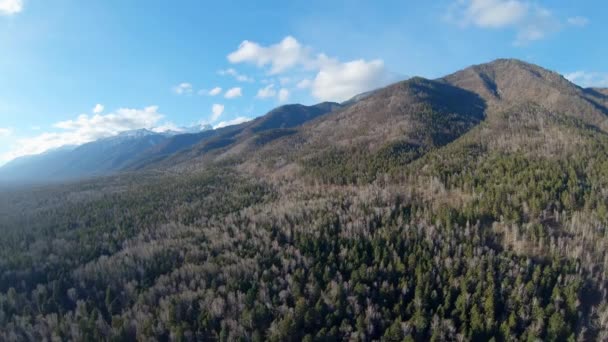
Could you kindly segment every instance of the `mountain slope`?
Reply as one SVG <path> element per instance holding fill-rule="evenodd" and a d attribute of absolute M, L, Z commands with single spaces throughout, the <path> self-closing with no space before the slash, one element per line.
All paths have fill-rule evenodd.
<path fill-rule="evenodd" d="M 280 138 L 295 132 L 293 128 L 298 127 L 305 123 L 340 109 L 342 105 L 335 103 L 325 102 L 310 106 L 295 104 L 281 106 L 254 120 L 237 125 L 220 128 L 203 137 L 190 147 L 173 154 L 164 156 L 144 166 L 149 168 L 182 166 L 186 167 L 204 161 L 211 161 L 217 157 L 221 158 L 229 156 L 242 155 L 253 150 L 257 150 L 262 146 Z"/>
<path fill-rule="evenodd" d="M 605 95 L 608 96 L 608 88 L 592 88 L 592 89 Z"/>
<path fill-rule="evenodd" d="M 34 180 L 38 177 L 41 177 L 41 181 L 45 181 L 47 177 L 42 177 L 41 170 L 56 170 L 62 168 L 65 160 L 67 160 L 72 152 L 74 147 L 70 148 L 66 148 L 54 149 L 40 154 L 21 157 L 15 159 L 0 167 L 0 181 L 5 182 L 10 182 L 28 180 Z"/>
<path fill-rule="evenodd" d="M 20 158 L 0 168 L 0 180 L 7 182 L 23 181 L 27 182 L 32 181 L 41 182 L 73 179 L 110 174 L 121 171 L 130 171 L 148 168 L 161 168 L 183 163 L 190 163 L 198 157 L 219 151 L 232 145 L 236 145 L 254 139 L 253 147 L 280 137 L 276 132 L 268 134 L 272 130 L 279 130 L 292 128 L 341 107 L 341 104 L 325 102 L 310 107 L 297 104 L 278 107 L 267 114 L 249 122 L 215 129 L 208 129 L 202 126 L 203 131 L 197 133 L 177 134 L 162 134 L 144 130 L 125 132 L 117 136 L 88 143 L 68 151 L 57 151 L 39 156 Z"/>
<path fill-rule="evenodd" d="M 318 174 L 323 169 L 334 169 L 332 179 L 351 180 L 360 176 L 366 179 L 374 176 L 375 161 L 368 164 L 364 161 L 379 155 L 377 162 L 385 164 L 385 159 L 389 159 L 388 163 L 398 160 L 404 162 L 413 160 L 432 148 L 445 145 L 476 125 L 483 119 L 485 106 L 483 100 L 474 93 L 440 82 L 416 77 L 369 93 L 357 102 L 311 121 L 297 130 L 270 143 L 245 156 L 245 168 L 263 173 L 276 171 L 280 169 L 289 170 L 303 166 L 304 173 Z"/>
<path fill-rule="evenodd" d="M 362 143 L 372 148 L 392 140 L 406 140 L 410 143 L 420 145 L 441 145 L 450 141 L 483 119 L 484 104 L 480 97 L 471 92 L 438 82 L 421 78 L 413 78 L 384 88 L 371 94 L 347 108 L 312 123 L 304 128 L 304 135 L 314 143 L 342 145 Z"/>
<path fill-rule="evenodd" d="M 167 140 L 167 135 L 152 132 L 147 130 L 125 132 L 113 137 L 103 139 L 82 145 L 69 150 L 55 151 L 39 156 L 29 156 L 12 161 L 0 169 L 0 180 L 16 182 L 37 182 L 58 181 L 109 174 L 121 170 L 134 158 L 149 148 Z"/>

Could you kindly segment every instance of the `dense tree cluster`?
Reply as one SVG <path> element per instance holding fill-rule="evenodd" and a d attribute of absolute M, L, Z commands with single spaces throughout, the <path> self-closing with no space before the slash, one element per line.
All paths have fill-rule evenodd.
<path fill-rule="evenodd" d="M 3 192 L 0 197 L 0 341 L 43 340 L 301 341 L 352 340 L 356 341 L 535 340 L 608 340 L 608 315 L 606 277 L 608 269 L 608 159 L 608 137 L 570 117 L 557 116 L 527 104 L 511 114 L 494 117 L 448 145 L 440 141 L 425 146 L 405 141 L 389 142 L 374 149 L 365 146 L 333 147 L 298 160 L 298 177 L 256 178 L 234 167 L 236 160 L 227 160 L 203 171 L 114 177 L 62 186 Z M 276 130 L 260 136 L 261 143 L 291 135 L 290 130 Z"/>

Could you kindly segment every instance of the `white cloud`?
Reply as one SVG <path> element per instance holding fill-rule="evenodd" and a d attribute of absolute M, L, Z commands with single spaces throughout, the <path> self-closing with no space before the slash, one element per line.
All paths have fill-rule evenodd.
<path fill-rule="evenodd" d="M 236 76 L 237 81 L 242 82 L 254 82 L 253 78 L 251 78 L 245 75 L 240 75 Z"/>
<path fill-rule="evenodd" d="M 274 84 L 270 84 L 265 87 L 258 90 L 256 97 L 261 99 L 265 99 L 272 98 L 276 97 L 279 102 L 286 102 L 289 98 L 290 93 L 288 89 L 282 88 L 277 91 Z"/>
<path fill-rule="evenodd" d="M 0 0 L 0 15 L 11 15 L 19 13 L 23 10 L 23 0 Z"/>
<path fill-rule="evenodd" d="M 218 104 L 213 104 L 212 109 L 211 123 L 217 121 L 224 111 L 224 105 Z"/>
<path fill-rule="evenodd" d="M 134 109 L 124 108 L 116 110 L 115 112 L 103 115 L 99 114 L 91 115 L 82 114 L 75 119 L 59 122 L 52 125 L 60 131 L 52 132 L 46 132 L 36 136 L 18 139 L 13 149 L 0 157 L 0 161 L 9 161 L 15 158 L 27 155 L 38 154 L 59 147 L 69 145 L 79 145 L 102 138 L 113 136 L 121 132 L 143 128 L 153 130 L 158 128 L 157 124 L 164 116 L 158 112 L 158 106 L 151 106 L 141 109 Z"/>
<path fill-rule="evenodd" d="M 289 90 L 283 88 L 279 90 L 278 95 L 278 101 L 282 103 L 288 101 L 290 93 L 289 94 Z"/>
<path fill-rule="evenodd" d="M 241 74 L 234 69 L 233 68 L 229 68 L 224 70 L 219 70 L 218 73 L 223 76 L 230 75 L 228 76 L 233 76 L 237 81 L 242 82 L 247 82 L 251 83 L 255 81 L 254 79 L 246 75 L 242 74 Z"/>
<path fill-rule="evenodd" d="M 246 62 L 255 64 L 261 68 L 268 68 L 269 74 L 278 74 L 297 67 L 308 72 L 317 72 L 314 81 L 307 79 L 301 81 L 296 85 L 300 89 L 311 88 L 312 94 L 315 98 L 326 101 L 341 101 L 363 92 L 385 85 L 396 79 L 386 70 L 382 60 L 357 60 L 346 62 L 341 62 L 337 59 L 328 57 L 324 54 L 319 54 L 312 58 L 310 48 L 305 47 L 292 37 L 288 36 L 278 43 L 266 47 L 252 41 L 244 41 L 235 52 L 228 55 L 229 62 L 240 63 Z M 259 90 L 257 96 L 259 98 L 267 98 L 279 95 L 280 91 L 275 90 L 273 84 Z M 290 93 L 286 88 L 278 99 L 286 100 Z M 279 78 L 279 82 L 292 82 L 287 78 Z"/>
<path fill-rule="evenodd" d="M 516 36 L 515 45 L 525 45 L 533 41 L 540 40 L 559 30 L 561 25 L 549 10 L 538 5 L 530 1 L 516 0 L 456 0 L 448 10 L 446 17 L 449 21 L 456 23 L 462 27 L 466 27 L 471 25 L 485 29 L 508 29 L 515 30 Z"/>
<path fill-rule="evenodd" d="M 226 91 L 225 96 L 225 98 L 230 99 L 231 99 L 242 96 L 242 89 L 239 87 L 235 87 Z"/>
<path fill-rule="evenodd" d="M 583 87 L 608 87 L 608 72 L 605 73 L 599 72 L 575 71 L 575 72 L 565 74 L 564 77 L 576 84 Z"/>
<path fill-rule="evenodd" d="M 92 111 L 93 111 L 94 114 L 99 114 L 103 112 L 104 110 L 104 106 L 100 104 L 96 104 Z"/>
<path fill-rule="evenodd" d="M 568 24 L 572 26 L 580 27 L 584 27 L 588 25 L 589 21 L 589 19 L 585 17 L 579 16 L 574 16 L 576 17 L 571 17 L 567 19 Z"/>
<path fill-rule="evenodd" d="M 8 136 L 12 135 L 12 130 L 8 128 L 4 128 L 0 127 L 0 138 L 4 137 L 8 137 Z"/>
<path fill-rule="evenodd" d="M 257 43 L 246 40 L 241 43 L 237 50 L 228 55 L 228 60 L 232 63 L 241 63 L 245 62 L 254 64 L 259 67 L 270 66 L 269 74 L 277 74 L 285 71 L 297 65 L 308 63 L 309 49 L 301 45 L 296 39 L 291 36 L 287 36 L 282 41 L 277 44 L 271 45 L 267 47 L 262 46 Z"/>
<path fill-rule="evenodd" d="M 245 117 L 238 117 L 236 118 L 231 120 L 219 122 L 217 125 L 213 126 L 214 129 L 216 129 L 228 126 L 235 125 L 242 123 L 247 122 L 251 120 L 251 118 Z"/>
<path fill-rule="evenodd" d="M 344 101 L 356 95 L 372 89 L 383 86 L 394 80 L 394 76 L 389 73 L 385 68 L 382 60 L 373 60 L 368 62 L 364 60 L 358 60 L 345 63 L 340 63 L 333 60 L 327 60 L 312 83 L 312 95 L 319 100 L 326 101 Z"/>
<path fill-rule="evenodd" d="M 275 89 L 274 88 L 274 84 L 270 84 L 265 87 L 258 90 L 256 97 L 261 99 L 268 98 L 276 96 L 277 93 Z"/>
<path fill-rule="evenodd" d="M 311 87 L 312 83 L 313 82 L 309 79 L 304 79 L 297 83 L 296 87 L 299 89 L 307 89 Z"/>
<path fill-rule="evenodd" d="M 208 92 L 208 95 L 213 96 L 215 96 L 221 93 L 222 92 L 222 88 L 220 87 L 216 87 L 214 88 Z"/>
<path fill-rule="evenodd" d="M 192 88 L 193 88 L 192 84 L 184 82 L 174 87 L 173 90 L 176 94 L 180 95 L 191 94 L 192 92 Z"/>
<path fill-rule="evenodd" d="M 501 28 L 516 24 L 524 19 L 528 13 L 529 9 L 529 4 L 516 0 L 472 0 L 458 2 L 465 5 L 462 21 L 465 25 L 471 23 L 479 27 L 486 28 Z"/>
<path fill-rule="evenodd" d="M 546 38 L 550 34 L 559 31 L 561 25 L 549 10 L 537 6 L 529 15 L 526 20 L 525 23 L 520 26 L 519 25 L 517 37 L 514 45 L 527 45 L 528 43 Z"/>

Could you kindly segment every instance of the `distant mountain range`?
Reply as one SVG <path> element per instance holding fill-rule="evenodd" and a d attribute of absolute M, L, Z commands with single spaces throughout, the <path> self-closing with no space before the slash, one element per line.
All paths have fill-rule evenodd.
<path fill-rule="evenodd" d="M 259 132 L 275 129 L 291 128 L 340 107 L 338 103 L 323 103 L 313 106 L 287 105 L 276 108 L 267 114 L 252 121 L 236 125 L 214 129 L 209 125 L 200 125 L 181 129 L 180 131 L 156 132 L 145 129 L 126 131 L 112 137 L 105 138 L 78 146 L 70 146 L 51 150 L 41 154 L 17 158 L 0 168 L 0 181 L 9 182 L 38 182 L 61 181 L 107 175 L 122 171 L 135 170 L 181 158 L 189 153 L 201 153 L 228 145 Z"/>
<path fill-rule="evenodd" d="M 268 173 L 297 161 L 328 157 L 328 153 L 350 154 L 349 149 L 363 148 L 371 153 L 380 149 L 398 149 L 393 153 L 406 153 L 413 158 L 432 148 L 450 143 L 481 123 L 509 109 L 532 104 L 553 113 L 562 113 L 604 132 L 608 131 L 608 90 L 593 88 L 585 89 L 575 85 L 557 73 L 518 60 L 502 59 L 490 63 L 473 66 L 436 80 L 430 80 L 417 77 L 359 95 L 341 104 L 328 102 L 310 106 L 296 104 L 281 106 L 254 120 L 241 124 L 215 129 L 208 126 L 201 126 L 179 132 L 156 133 L 146 130 L 131 131 L 75 147 L 49 151 L 40 155 L 19 158 L 0 168 L 0 181 L 40 182 L 65 180 L 111 174 L 118 172 L 162 168 L 189 168 L 215 162 L 228 161 L 237 162 L 251 168 L 263 168 Z"/>

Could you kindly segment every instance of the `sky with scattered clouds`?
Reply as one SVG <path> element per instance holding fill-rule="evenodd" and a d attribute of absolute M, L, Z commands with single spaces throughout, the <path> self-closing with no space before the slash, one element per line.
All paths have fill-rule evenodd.
<path fill-rule="evenodd" d="M 605 1 L 537 0 L 506 0 L 370 1 L 364 0 L 255 1 L 207 2 L 195 0 L 165 1 L 125 0 L 0 0 L 0 161 L 0 165 L 19 156 L 39 153 L 66 145 L 77 145 L 132 129 L 171 130 L 202 124 L 218 128 L 250 120 L 282 104 L 291 103 L 311 104 L 323 101 L 344 101 L 357 94 L 412 76 L 435 78 L 467 66 L 505 57 L 519 58 L 557 71 L 581 86 L 608 87 L 608 66 L 605 62 L 608 25 L 604 23 L 608 5 Z"/>

